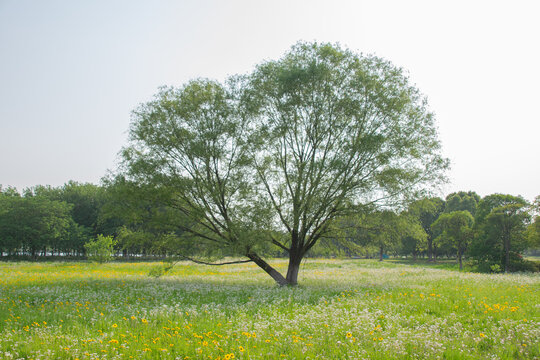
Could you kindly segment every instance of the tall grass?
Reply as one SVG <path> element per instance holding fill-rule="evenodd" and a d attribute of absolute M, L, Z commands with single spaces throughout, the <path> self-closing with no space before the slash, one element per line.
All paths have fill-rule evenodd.
<path fill-rule="evenodd" d="M 0 359 L 7 359 L 337 359 L 409 359 L 413 358 L 478 359 L 524 359 L 540 357 L 539 295 L 540 279 L 538 275 L 491 275 L 466 273 L 394 263 L 358 260 L 309 260 L 303 264 L 299 287 L 277 288 L 268 276 L 251 264 L 211 267 L 181 263 L 165 276 L 153 278 L 147 275 L 157 263 L 112 263 L 101 265 L 86 263 L 0 263 Z M 277 260 L 271 263 L 281 270 L 286 266 L 285 261 Z"/>

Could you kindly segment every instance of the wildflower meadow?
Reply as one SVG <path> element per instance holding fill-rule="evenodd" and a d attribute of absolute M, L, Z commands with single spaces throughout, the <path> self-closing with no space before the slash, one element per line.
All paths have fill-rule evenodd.
<path fill-rule="evenodd" d="M 279 287 L 254 264 L 242 264 L 214 267 L 180 263 L 161 277 L 150 276 L 161 263 L 110 263 L 101 265 L 87 262 L 29 263 L 0 263 L 0 359 L 416 359 L 532 359 L 540 357 L 540 276 L 532 274 L 475 274 L 443 269 L 369 260 L 308 260 L 302 264 L 298 287 Z M 283 260 L 275 260 L 271 263 L 282 271 L 288 264 Z"/>

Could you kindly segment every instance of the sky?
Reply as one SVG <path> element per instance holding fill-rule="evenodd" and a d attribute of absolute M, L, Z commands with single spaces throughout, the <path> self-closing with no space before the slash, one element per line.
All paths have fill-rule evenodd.
<path fill-rule="evenodd" d="M 131 111 L 154 96 L 160 86 L 180 86 L 191 79 L 203 77 L 222 81 L 230 75 L 247 73 L 264 60 L 278 59 L 297 41 L 335 42 L 355 52 L 380 56 L 405 69 L 411 81 L 427 97 L 430 109 L 435 113 L 443 154 L 451 160 L 450 181 L 442 190 L 441 197 L 453 191 L 472 190 L 483 196 L 494 193 L 521 195 L 530 200 L 540 194 L 540 114 L 538 107 L 540 96 L 540 1 L 404 1 L 232 0 L 139 1 L 135 0 L 55 1 L 0 0 L 0 184 L 21 189 L 37 185 L 60 186 L 69 181 L 99 183 L 103 176 L 118 165 L 118 152 L 126 144 Z"/>

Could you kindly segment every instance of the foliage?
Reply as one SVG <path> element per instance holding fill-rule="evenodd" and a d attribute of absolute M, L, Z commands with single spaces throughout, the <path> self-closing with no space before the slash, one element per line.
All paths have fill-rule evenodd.
<path fill-rule="evenodd" d="M 531 212 L 533 215 L 533 220 L 528 227 L 527 232 L 527 237 L 528 247 L 531 248 L 536 249 L 540 248 L 540 196 L 537 196 L 531 206 Z"/>
<path fill-rule="evenodd" d="M 105 236 L 98 234 L 97 238 L 86 243 L 84 246 L 88 258 L 93 261 L 100 263 L 111 261 L 115 252 L 114 247 L 116 243 L 112 236 Z"/>
<path fill-rule="evenodd" d="M 463 190 L 458 192 L 452 193 L 447 196 L 446 199 L 444 210 L 445 213 L 450 213 L 456 211 L 467 211 L 474 217 L 476 210 L 477 205 L 481 198 L 476 192 L 472 191 L 464 192 Z"/>
<path fill-rule="evenodd" d="M 413 202 L 408 207 L 408 213 L 419 221 L 427 236 L 426 238 L 427 244 L 428 257 L 430 261 L 433 260 L 434 249 L 433 244 L 434 237 L 431 226 L 443 211 L 445 207 L 445 202 L 441 199 L 437 197 L 428 198 L 426 197 Z"/>
<path fill-rule="evenodd" d="M 264 62 L 249 76 L 232 78 L 225 84 L 204 80 L 192 81 L 179 89 L 163 88 L 152 101 L 142 105 L 134 113 L 130 131 L 130 145 L 123 150 L 123 175 L 134 183 L 167 189 L 171 195 L 168 205 L 186 216 L 186 222 L 178 225 L 196 244 L 210 252 L 245 256 L 253 261 L 280 284 L 296 284 L 301 261 L 308 251 L 328 232 L 333 220 L 350 212 L 352 205 L 381 204 L 394 205 L 414 196 L 427 185 L 440 181 L 449 162 L 441 157 L 432 114 L 428 111 L 426 101 L 409 82 L 403 71 L 384 60 L 371 56 L 360 56 L 332 45 L 298 43 L 281 60 Z M 260 257 L 271 245 L 289 253 L 289 264 L 286 276 L 282 275 Z M 277 233 L 287 234 L 286 240 L 272 237 Z"/>
<path fill-rule="evenodd" d="M 64 249 L 62 241 L 71 235 L 74 240 L 79 238 L 72 232 L 78 232 L 77 226 L 70 217 L 71 206 L 64 202 L 51 200 L 40 197 L 24 197 L 7 195 L 0 195 L 0 249 L 12 253 L 21 248 L 33 257 L 37 256 L 38 252 L 51 248 L 59 251 Z"/>
<path fill-rule="evenodd" d="M 471 240 L 473 236 L 472 227 L 473 229 L 474 219 L 467 209 L 463 211 L 456 211 L 441 214 L 437 220 L 432 225 L 432 229 L 434 233 L 438 234 L 436 241 L 442 243 L 446 243 L 453 247 L 457 250 L 457 256 L 459 263 L 460 270 L 463 270 L 462 260 L 462 256 Z"/>
<path fill-rule="evenodd" d="M 498 264 L 503 268 L 505 272 L 516 271 L 521 267 L 522 258 L 519 254 L 523 252 L 527 247 L 527 242 L 526 231 L 530 216 L 527 210 L 528 205 L 526 200 L 520 197 L 516 197 L 511 195 L 494 194 L 485 197 L 479 202 L 476 213 L 475 222 L 475 229 L 476 233 L 475 240 L 471 246 L 470 255 L 474 258 L 481 268 L 488 268 L 494 264 Z"/>
<path fill-rule="evenodd" d="M 104 179 L 107 195 L 107 201 L 101 209 L 100 221 L 116 224 L 114 232 L 119 245 L 126 253 L 153 254 L 174 254 L 186 251 L 186 247 L 178 241 L 170 241 L 172 236 L 177 238 L 183 234 L 181 223 L 186 221 L 186 217 L 183 213 L 168 205 L 173 195 L 165 188 L 146 185 L 138 185 L 125 179 L 122 175 L 117 177 Z"/>
<path fill-rule="evenodd" d="M 99 221 L 100 211 L 107 199 L 106 198 L 105 188 L 89 183 L 78 183 L 74 181 L 70 181 L 61 187 L 56 188 L 49 186 L 38 185 L 24 190 L 25 197 L 33 197 L 46 198 L 50 200 L 66 202 L 71 205 L 71 217 L 78 225 L 84 228 L 84 231 L 94 237 L 99 233 L 103 233 L 104 230 Z"/>

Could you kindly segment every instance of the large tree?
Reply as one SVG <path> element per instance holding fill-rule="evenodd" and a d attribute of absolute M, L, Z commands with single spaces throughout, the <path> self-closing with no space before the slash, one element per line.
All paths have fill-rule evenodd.
<path fill-rule="evenodd" d="M 179 89 L 163 89 L 152 102 L 142 105 L 134 114 L 130 130 L 131 144 L 124 152 L 125 175 L 131 180 L 175 189 L 170 203 L 189 217 L 184 229 L 200 242 L 246 257 L 261 267 L 279 284 L 296 284 L 301 261 L 308 251 L 328 233 L 333 220 L 348 213 L 355 206 L 369 204 L 392 206 L 412 197 L 428 185 L 441 180 L 448 161 L 441 157 L 433 116 L 428 110 L 426 101 L 410 83 L 401 69 L 382 59 L 371 56 L 360 56 L 332 45 L 298 43 L 281 60 L 264 62 L 249 76 L 234 78 L 225 85 L 205 80 L 194 81 Z M 288 270 L 284 277 L 258 255 L 268 245 L 276 246 L 290 256 Z"/>

